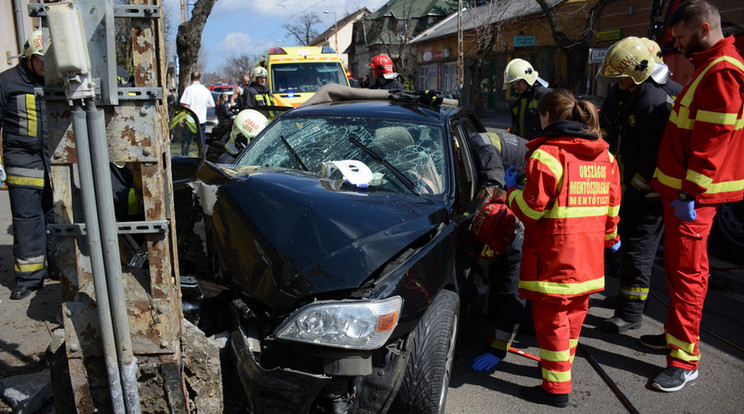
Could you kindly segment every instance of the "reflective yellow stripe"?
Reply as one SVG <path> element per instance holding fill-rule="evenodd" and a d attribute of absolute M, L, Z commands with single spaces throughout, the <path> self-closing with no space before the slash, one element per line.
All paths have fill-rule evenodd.
<path fill-rule="evenodd" d="M 649 288 L 636 287 L 620 286 L 620 295 L 626 298 L 636 300 L 644 301 L 648 298 Z"/>
<path fill-rule="evenodd" d="M 744 65 L 736 59 L 729 56 L 722 56 L 718 58 L 713 60 L 700 74 L 693 82 L 689 89 L 685 94 L 680 102 L 681 105 L 685 107 L 689 107 L 694 97 L 694 93 L 704 76 L 713 66 L 722 61 L 730 63 L 738 68 L 744 73 Z"/>
<path fill-rule="evenodd" d="M 28 120 L 28 136 L 33 137 L 37 137 L 37 127 L 38 119 L 36 109 L 36 105 L 35 96 L 32 94 L 26 94 L 26 108 Z"/>
<path fill-rule="evenodd" d="M 542 348 L 538 351 L 540 351 L 540 355 L 541 359 L 548 361 L 559 362 L 569 361 L 570 357 L 570 350 L 556 351 L 547 350 Z"/>
<path fill-rule="evenodd" d="M 695 343 L 688 343 L 678 339 L 674 337 L 670 334 L 666 332 L 666 340 L 669 345 L 673 345 L 681 349 L 691 355 L 694 351 Z"/>
<path fill-rule="evenodd" d="M 556 206 L 548 212 L 548 217 L 556 219 L 573 218 L 584 218 L 589 217 L 604 216 L 608 214 L 608 206 L 575 207 L 561 206 Z"/>
<path fill-rule="evenodd" d="M 674 358 L 689 362 L 695 362 L 700 360 L 700 354 L 691 354 L 684 351 L 684 350 L 673 348 L 670 352 L 670 356 Z"/>
<path fill-rule="evenodd" d="M 520 99 L 519 120 L 519 130 L 517 135 L 524 137 L 526 131 L 525 130 L 525 119 L 526 108 L 525 108 L 527 101 L 526 99 Z"/>
<path fill-rule="evenodd" d="M 572 349 L 574 348 L 578 345 L 579 339 L 577 338 L 573 339 L 569 339 L 569 345 L 570 349 Z"/>
<path fill-rule="evenodd" d="M 489 346 L 496 349 L 506 351 L 508 351 L 508 349 L 511 345 L 511 343 L 510 342 L 497 339 L 493 339 L 490 344 Z"/>
<path fill-rule="evenodd" d="M 566 382 L 571 381 L 571 371 L 553 371 L 542 368 L 542 376 L 545 380 L 553 382 Z"/>
<path fill-rule="evenodd" d="M 565 283 L 538 281 L 531 281 L 519 280 L 519 288 L 541 293 L 563 295 L 576 295 L 603 288 L 604 286 L 604 276 L 600 276 L 599 278 L 579 283 Z"/>
<path fill-rule="evenodd" d="M 662 184 L 668 187 L 679 190 L 681 189 L 682 180 L 669 176 L 665 174 L 657 167 L 654 173 L 654 177 Z"/>
<path fill-rule="evenodd" d="M 701 121 L 714 124 L 721 125 L 736 125 L 738 118 L 738 114 L 734 113 L 725 113 L 708 111 L 702 110 L 698 110 L 696 116 L 696 121 Z"/>
<path fill-rule="evenodd" d="M 608 213 L 606 214 L 610 217 L 616 217 L 619 215 L 620 205 L 615 205 L 617 206 L 609 206 Z"/>
<path fill-rule="evenodd" d="M 42 270 L 44 267 L 44 263 L 38 263 L 34 264 L 15 264 L 14 268 L 16 272 L 33 272 Z"/>
<path fill-rule="evenodd" d="M 36 187 L 43 188 L 44 186 L 44 179 L 42 178 L 20 177 L 18 176 L 8 176 L 6 182 L 12 185 L 19 185 Z"/>
<path fill-rule="evenodd" d="M 692 170 L 688 169 L 686 175 L 685 179 L 698 185 L 706 189 L 712 184 L 713 178 L 708 177 L 703 174 L 696 172 Z"/>
<path fill-rule="evenodd" d="M 519 208 L 525 215 L 534 220 L 538 220 L 544 216 L 545 212 L 536 211 L 529 207 L 524 199 L 522 190 L 515 190 L 510 194 L 509 201 L 510 206 L 513 202 L 513 200 L 516 200 L 517 205 Z"/>
<path fill-rule="evenodd" d="M 563 167 L 559 160 L 550 154 L 540 149 L 536 149 L 533 153 L 531 157 L 541 162 L 547 166 L 555 176 L 559 184 L 558 187 L 560 187 L 560 183 L 562 179 L 563 175 Z"/>
<path fill-rule="evenodd" d="M 605 241 L 608 241 L 614 239 L 617 235 L 617 231 L 615 231 L 611 233 L 605 235 Z"/>
<path fill-rule="evenodd" d="M 490 132 L 486 132 L 487 136 L 489 136 L 490 140 L 494 146 L 496 146 L 499 152 L 503 151 L 502 150 L 502 146 L 501 143 L 500 138 L 497 134 Z"/>

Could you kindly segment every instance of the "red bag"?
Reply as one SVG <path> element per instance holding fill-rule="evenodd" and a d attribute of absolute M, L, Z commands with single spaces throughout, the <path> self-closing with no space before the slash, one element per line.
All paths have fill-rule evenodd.
<path fill-rule="evenodd" d="M 474 216 L 471 226 L 471 231 L 476 242 L 485 244 L 479 254 L 482 258 L 493 259 L 499 257 L 512 242 L 515 238 L 518 225 L 518 219 L 506 205 L 501 203 L 491 203 L 478 210 Z"/>

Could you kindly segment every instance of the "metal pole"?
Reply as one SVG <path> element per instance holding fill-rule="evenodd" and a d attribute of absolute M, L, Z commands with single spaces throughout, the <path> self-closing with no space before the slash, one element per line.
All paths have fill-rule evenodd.
<path fill-rule="evenodd" d="M 127 414 L 140 414 L 140 406 L 136 374 L 137 366 L 133 351 L 127 314 L 127 307 L 122 280 L 121 261 L 118 246 L 116 220 L 114 214 L 114 210 L 109 162 L 108 149 L 103 111 L 97 109 L 93 100 L 89 98 L 86 102 L 87 117 L 93 166 L 96 194 L 101 195 L 98 199 L 98 210 L 104 254 L 105 265 L 117 350 L 121 371 Z"/>
<path fill-rule="evenodd" d="M 335 10 L 334 12 L 334 31 L 335 45 L 335 49 L 337 54 L 340 55 L 341 53 L 338 48 L 338 37 L 337 20 L 337 16 Z"/>
<path fill-rule="evenodd" d="M 105 365 L 107 372 L 112 404 L 113 412 L 117 414 L 125 414 L 125 407 L 119 369 L 117 361 L 117 353 L 111 316 L 110 307 L 101 242 L 90 150 L 86 114 L 80 103 L 76 103 L 72 112 L 81 191 L 82 197 L 84 217 L 86 225 L 87 238 L 94 284 L 102 341 Z"/>
<path fill-rule="evenodd" d="M 457 40 L 458 42 L 458 58 L 457 62 L 458 74 L 458 89 L 461 89 L 463 87 L 464 79 L 464 52 L 463 39 L 462 16 L 461 17 L 462 9 L 462 0 L 458 0 L 457 28 L 458 36 Z"/>
<path fill-rule="evenodd" d="M 13 5 L 16 23 L 15 27 L 17 44 L 19 53 L 23 53 L 23 46 L 25 42 L 25 32 L 24 23 L 23 16 L 24 18 L 23 9 L 21 4 L 21 0 L 13 0 Z"/>

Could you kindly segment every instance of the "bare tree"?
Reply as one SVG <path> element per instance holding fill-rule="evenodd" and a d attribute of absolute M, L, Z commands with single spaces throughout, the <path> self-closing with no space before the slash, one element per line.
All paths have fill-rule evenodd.
<path fill-rule="evenodd" d="M 410 46 L 409 42 L 414 38 L 415 22 L 412 18 L 411 10 L 415 0 L 410 0 L 405 5 L 403 16 L 396 16 L 397 19 L 390 16 L 383 16 L 371 22 L 368 33 L 368 38 L 380 42 L 382 46 L 381 50 L 393 60 L 395 70 L 404 79 L 413 74 L 417 62 L 416 49 Z"/>
<path fill-rule="evenodd" d="M 551 28 L 554 40 L 558 46 L 564 50 L 567 56 L 567 84 L 569 89 L 575 92 L 583 92 L 583 88 L 586 83 L 586 77 L 585 70 L 588 58 L 589 47 L 594 36 L 597 30 L 599 19 L 604 8 L 609 3 L 618 0 L 597 0 L 593 7 L 588 11 L 585 26 L 578 35 L 572 38 L 564 30 L 557 18 L 555 8 L 549 4 L 548 0 L 535 0 L 541 7 Z"/>
<path fill-rule="evenodd" d="M 179 76 L 179 97 L 190 82 L 190 73 L 197 68 L 200 53 L 202 32 L 208 17 L 211 12 L 214 5 L 217 0 L 197 0 L 192 11 L 191 19 L 179 25 L 176 40 L 177 51 L 181 68 Z"/>
<path fill-rule="evenodd" d="M 229 57 L 224 64 L 220 66 L 218 72 L 224 77 L 233 81 L 240 82 L 244 74 L 249 74 L 254 64 L 252 63 L 260 60 L 255 56 L 251 56 L 247 54 L 241 54 L 243 55 Z"/>
<path fill-rule="evenodd" d="M 286 38 L 294 37 L 301 46 L 306 46 L 310 44 L 310 42 L 318 36 L 318 32 L 314 28 L 315 25 L 320 23 L 321 21 L 317 13 L 313 12 L 307 12 L 299 16 L 297 24 L 285 24 L 281 27 L 287 31 Z"/>

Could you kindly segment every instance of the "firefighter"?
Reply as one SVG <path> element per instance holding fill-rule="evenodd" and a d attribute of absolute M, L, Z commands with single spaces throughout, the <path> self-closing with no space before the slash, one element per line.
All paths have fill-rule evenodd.
<path fill-rule="evenodd" d="M 641 40 L 649 50 L 655 62 L 654 68 L 650 76 L 653 81 L 662 87 L 673 100 L 677 98 L 682 89 L 682 85 L 670 79 L 671 73 L 663 60 L 663 56 L 659 45 L 654 41 L 642 36 Z"/>
<path fill-rule="evenodd" d="M 53 200 L 52 196 L 49 139 L 46 128 L 45 102 L 33 89 L 44 86 L 44 58 L 45 48 L 41 30 L 35 30 L 24 44 L 23 54 L 18 65 L 0 74 L 0 124 L 3 130 L 3 149 L 13 226 L 14 245 L 13 250 L 16 285 L 9 297 L 14 300 L 22 299 L 43 286 L 45 274 L 52 279 L 59 279 L 56 242 L 52 236 L 46 234 L 46 225 L 54 222 Z"/>
<path fill-rule="evenodd" d="M 546 87 L 547 83 L 538 76 L 538 72 L 534 69 L 530 63 L 522 59 L 517 58 L 510 61 L 507 65 L 504 71 L 504 80 L 503 89 L 506 90 L 510 85 L 518 95 L 518 98 L 513 104 L 511 109 L 512 121 L 510 132 L 526 139 L 531 140 L 538 137 L 541 130 L 539 115 L 537 109 L 539 101 L 546 93 L 551 90 Z"/>
<path fill-rule="evenodd" d="M 275 104 L 274 97 L 267 84 L 268 72 L 265 67 L 257 66 L 252 73 L 252 81 L 250 86 L 248 89 L 246 100 L 247 100 L 245 107 L 241 106 L 241 110 L 258 106 L 274 106 Z"/>
<path fill-rule="evenodd" d="M 540 386 L 522 388 L 519 393 L 529 401 L 559 407 L 568 406 L 568 396 L 572 389 L 571 370 L 582 325 L 588 309 L 589 295 L 604 289 L 604 248 L 616 249 L 620 244 L 616 229 L 620 202 L 620 178 L 617 163 L 607 149 L 607 143 L 599 137 L 599 124 L 596 109 L 589 101 L 579 101 L 568 91 L 559 88 L 545 95 L 538 106 L 543 135 L 527 143 L 526 185 L 523 191 L 516 188 L 516 172 L 507 172 L 508 205 L 525 226 L 519 290 L 521 297 L 532 301 L 532 312 L 540 353 L 543 382 Z"/>
<path fill-rule="evenodd" d="M 496 309 L 495 332 L 485 352 L 473 360 L 472 369 L 479 371 L 490 370 L 505 358 L 516 334 L 525 309 L 525 301 L 519 297 L 518 287 L 524 228 L 520 224 L 515 233 L 513 241 L 503 250 L 501 255 L 489 261 L 475 263 L 476 270 L 496 293 L 495 303 Z M 525 177 L 525 168 L 526 140 L 513 134 L 502 132 L 470 133 L 471 147 L 478 171 L 479 181 L 485 192 L 489 193 L 489 201 L 505 203 L 505 170 L 516 171 L 519 177 Z M 514 214 L 507 210 L 506 214 Z"/>
<path fill-rule="evenodd" d="M 621 40 L 609 48 L 599 72 L 601 76 L 615 79 L 619 90 L 628 93 L 621 104 L 608 140 L 615 143 L 615 154 L 622 176 L 623 192 L 620 213 L 619 234 L 624 243 L 620 252 L 620 290 L 615 306 L 614 316 L 601 322 L 598 328 L 607 333 L 619 333 L 641 327 L 643 311 L 649 291 L 652 268 L 663 230 L 663 215 L 659 194 L 648 185 L 655 169 L 659 142 L 671 110 L 672 99 L 660 84 L 656 83 L 651 77 L 656 65 L 654 57 L 642 39 L 632 36 Z"/>
<path fill-rule="evenodd" d="M 686 0 L 672 15 L 669 22 L 676 46 L 694 63 L 695 72 L 676 100 L 659 147 L 657 167 L 650 185 L 661 194 L 665 221 L 665 271 L 670 297 L 664 335 L 641 336 L 641 344 L 655 348 L 668 347 L 667 366 L 653 381 L 652 386 L 664 392 L 679 391 L 688 382 L 697 378 L 700 357 L 699 334 L 703 305 L 708 285 L 709 269 L 707 242 L 715 215 L 722 203 L 739 201 L 744 197 L 744 132 L 742 128 L 744 105 L 744 61 L 736 49 L 734 36 L 723 37 L 719 11 L 707 0 Z"/>
<path fill-rule="evenodd" d="M 373 82 L 369 88 L 372 89 L 400 90 L 404 89 L 403 84 L 397 80 L 399 74 L 393 71 L 393 62 L 391 58 L 384 54 L 373 57 L 372 62 L 367 64 L 371 67 Z"/>

